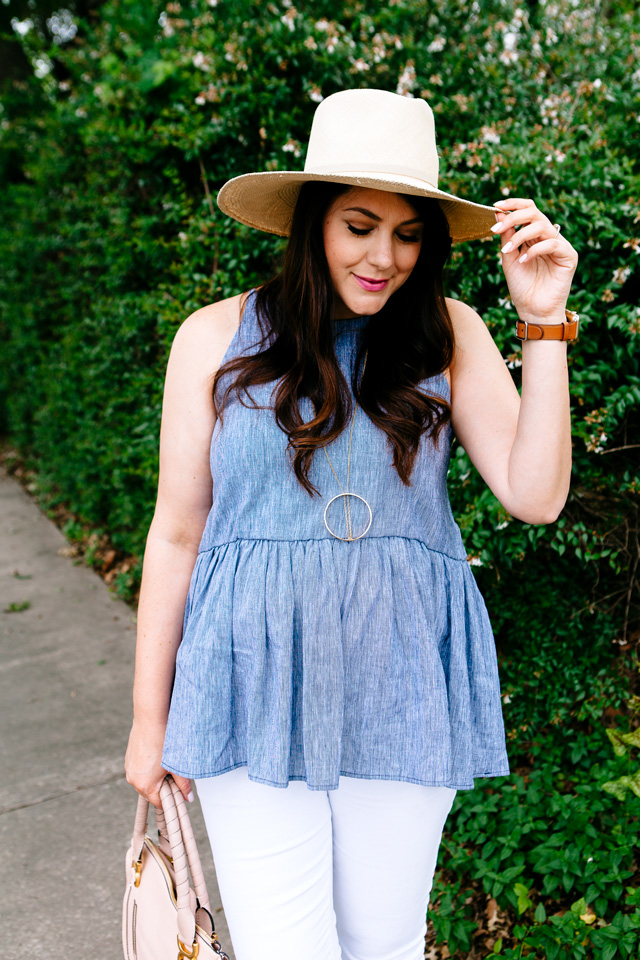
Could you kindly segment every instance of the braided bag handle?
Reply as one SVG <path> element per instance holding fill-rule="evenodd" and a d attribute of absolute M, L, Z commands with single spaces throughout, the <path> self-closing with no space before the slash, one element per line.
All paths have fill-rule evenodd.
<path fill-rule="evenodd" d="M 210 903 L 203 872 L 185 802 L 180 790 L 171 776 L 167 776 L 161 786 L 160 793 L 162 812 L 158 811 L 157 817 L 161 840 L 167 839 L 173 861 L 176 889 L 178 931 L 181 941 L 190 946 L 195 938 L 197 898 L 199 905 L 210 912 Z M 141 858 L 148 820 L 149 802 L 139 795 L 134 825 L 133 848 Z M 195 895 L 189 883 L 189 871 L 195 890 Z"/>

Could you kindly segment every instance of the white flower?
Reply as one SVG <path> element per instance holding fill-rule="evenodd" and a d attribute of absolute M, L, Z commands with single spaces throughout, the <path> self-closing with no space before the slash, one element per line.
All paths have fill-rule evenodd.
<path fill-rule="evenodd" d="M 506 366 L 507 364 L 508 369 L 516 369 L 522 366 L 522 360 L 519 358 L 514 358 L 514 359 L 506 361 Z"/>
<path fill-rule="evenodd" d="M 500 143 L 500 135 L 496 132 L 494 128 L 489 126 L 483 126 L 481 129 L 481 138 L 484 142 L 497 144 Z"/>
<path fill-rule="evenodd" d="M 446 39 L 443 37 L 436 37 L 428 46 L 427 48 L 429 52 L 439 52 L 443 50 L 446 44 Z"/>
<path fill-rule="evenodd" d="M 593 82 L 593 87 L 597 89 L 601 87 L 602 83 L 602 81 L 600 78 L 596 78 Z"/>
<path fill-rule="evenodd" d="M 315 23 L 315 28 L 320 31 L 326 31 L 329 27 L 329 21 L 325 18 L 323 18 Z"/>
<path fill-rule="evenodd" d="M 205 71 L 209 71 L 210 67 L 208 59 L 202 52 L 198 51 L 195 55 L 192 60 L 193 65 L 197 68 L 199 68 Z"/>
<path fill-rule="evenodd" d="M 399 78 L 396 93 L 400 95 L 409 96 L 413 96 L 411 90 L 415 84 L 416 80 L 416 74 L 415 67 L 412 62 L 408 62 L 404 67 L 402 72 Z"/>
<path fill-rule="evenodd" d="M 24 36 L 34 27 L 33 21 L 29 18 L 22 21 L 15 17 L 11 18 L 11 25 L 14 31 L 20 36 Z"/>
<path fill-rule="evenodd" d="M 504 703 L 507 704 L 511 703 L 512 699 L 512 697 L 508 694 L 504 694 L 502 697 Z"/>
<path fill-rule="evenodd" d="M 317 86 L 313 86 L 309 94 L 309 98 L 314 102 L 320 103 L 323 99 L 323 96 L 319 87 Z"/>
<path fill-rule="evenodd" d="M 503 43 L 505 51 L 513 51 L 517 45 L 518 35 L 517 31 L 505 31 L 503 34 Z"/>
<path fill-rule="evenodd" d="M 483 561 L 477 556 L 472 556 L 467 558 L 468 561 L 470 565 L 475 566 L 483 566 Z"/>
<path fill-rule="evenodd" d="M 42 57 L 34 59 L 34 71 L 35 75 L 38 79 L 42 79 L 49 74 L 52 68 L 51 62 Z"/>
<path fill-rule="evenodd" d="M 505 529 L 509 524 L 509 522 L 510 521 L 506 520 L 496 525 L 495 530 L 500 530 Z"/>
<path fill-rule="evenodd" d="M 352 60 L 352 65 L 354 69 L 358 72 L 362 72 L 370 69 L 370 65 L 361 57 L 356 60 Z"/>
<path fill-rule="evenodd" d="M 619 267 L 613 272 L 612 282 L 620 285 L 624 284 L 630 275 L 632 271 L 630 267 L 626 266 L 627 267 Z"/>
<path fill-rule="evenodd" d="M 295 29 L 295 25 L 294 21 L 296 16 L 296 10 L 292 7 L 280 18 L 281 22 L 286 25 L 291 32 Z"/>
<path fill-rule="evenodd" d="M 295 157 L 299 157 L 301 154 L 301 149 L 300 145 L 298 141 L 294 139 L 289 139 L 282 147 L 283 152 L 292 152 Z"/>

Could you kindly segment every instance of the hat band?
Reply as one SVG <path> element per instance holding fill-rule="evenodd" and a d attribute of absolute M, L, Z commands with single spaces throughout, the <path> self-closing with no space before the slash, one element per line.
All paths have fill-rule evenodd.
<path fill-rule="evenodd" d="M 337 176 L 356 176 L 362 173 L 376 174 L 378 178 L 392 180 L 398 178 L 410 177 L 419 180 L 432 189 L 437 189 L 437 175 L 435 183 L 427 178 L 423 170 L 407 166 L 395 165 L 393 170 L 381 170 L 378 165 L 359 162 L 357 166 L 349 164 L 342 165 L 340 169 L 337 169 L 337 164 L 316 164 L 312 162 L 305 164 L 304 173 Z"/>

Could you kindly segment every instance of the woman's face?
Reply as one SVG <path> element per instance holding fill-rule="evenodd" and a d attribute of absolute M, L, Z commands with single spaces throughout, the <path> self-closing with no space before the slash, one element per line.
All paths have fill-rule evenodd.
<path fill-rule="evenodd" d="M 401 195 L 367 188 L 353 188 L 335 198 L 323 221 L 323 235 L 325 251 L 335 294 L 334 317 L 340 319 L 376 314 L 407 279 L 416 263 L 420 251 L 424 224 L 414 208 Z"/>

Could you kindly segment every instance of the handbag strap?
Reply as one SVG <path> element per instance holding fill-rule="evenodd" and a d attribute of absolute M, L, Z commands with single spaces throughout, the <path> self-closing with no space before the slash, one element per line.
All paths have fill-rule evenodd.
<path fill-rule="evenodd" d="M 159 831 L 167 837 L 171 852 L 175 879 L 178 916 L 178 931 L 181 941 L 190 946 L 195 940 L 196 912 L 196 896 L 200 906 L 210 912 L 210 902 L 193 832 L 183 796 L 172 777 L 167 776 L 161 785 L 160 794 L 163 809 L 158 818 Z M 132 843 L 134 855 L 137 851 L 137 864 L 141 861 L 148 819 L 149 802 L 139 795 L 136 813 Z M 195 890 L 195 897 L 189 882 L 189 871 Z"/>
<path fill-rule="evenodd" d="M 205 879 L 192 827 L 183 795 L 172 777 L 166 779 L 169 785 L 173 795 L 181 830 L 181 836 L 186 854 L 188 865 L 196 895 L 200 906 L 211 912 L 211 908 Z M 169 826 L 167 821 L 167 831 L 169 831 Z"/>

